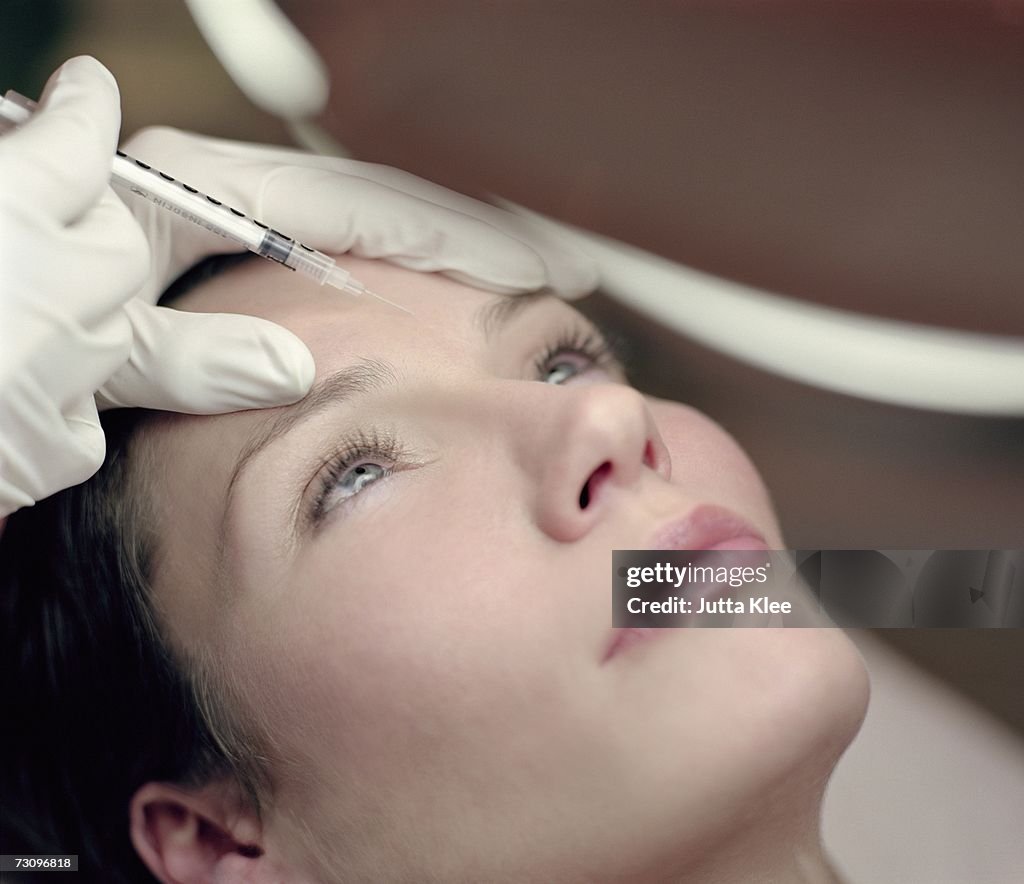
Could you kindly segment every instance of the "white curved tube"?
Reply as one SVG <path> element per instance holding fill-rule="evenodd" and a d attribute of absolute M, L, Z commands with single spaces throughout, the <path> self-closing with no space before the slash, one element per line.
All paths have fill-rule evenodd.
<path fill-rule="evenodd" d="M 703 344 L 765 370 L 821 388 L 888 403 L 955 413 L 1024 417 L 1024 338 L 965 332 L 873 317 L 782 297 L 692 269 L 634 247 L 554 221 L 501 199 L 500 203 L 532 220 L 549 234 L 592 256 L 599 266 L 603 289 L 620 301 Z"/>
<path fill-rule="evenodd" d="M 325 108 L 329 90 L 329 81 L 324 63 L 303 36 L 271 0 L 185 0 L 198 27 L 218 58 L 235 82 L 252 101 L 266 111 L 287 120 L 304 119 L 318 115 Z"/>

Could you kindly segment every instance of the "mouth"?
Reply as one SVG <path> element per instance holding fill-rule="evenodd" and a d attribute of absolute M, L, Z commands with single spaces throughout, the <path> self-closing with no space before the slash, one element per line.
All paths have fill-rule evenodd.
<path fill-rule="evenodd" d="M 681 519 L 671 521 L 657 529 L 646 548 L 652 550 L 743 550 L 762 551 L 770 549 L 766 539 L 751 523 L 729 510 L 718 506 L 700 505 Z M 612 629 L 601 660 L 603 664 L 630 647 L 648 642 L 663 633 L 671 632 L 672 628 L 638 627 L 619 627 Z M 721 587 L 709 587 L 713 592 Z"/>

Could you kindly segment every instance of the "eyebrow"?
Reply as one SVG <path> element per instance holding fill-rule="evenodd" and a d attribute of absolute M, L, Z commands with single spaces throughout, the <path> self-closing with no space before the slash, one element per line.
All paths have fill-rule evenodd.
<path fill-rule="evenodd" d="M 558 300 L 548 289 L 542 289 L 538 291 L 504 297 L 500 300 L 485 305 L 478 309 L 474 315 L 473 320 L 474 324 L 488 340 L 492 338 L 524 310 L 536 304 L 550 300 Z"/>
<path fill-rule="evenodd" d="M 227 487 L 218 540 L 218 561 L 223 562 L 225 552 L 227 520 L 232 510 L 237 484 L 248 466 L 264 449 L 308 420 L 357 396 L 363 396 L 398 384 L 398 379 L 393 364 L 375 359 L 363 359 L 357 364 L 338 370 L 315 383 L 308 394 L 300 401 L 284 408 L 257 428 L 244 445 L 233 468 Z M 528 307 L 558 298 L 545 289 L 524 294 L 505 296 L 497 301 L 484 305 L 475 312 L 472 319 L 473 324 L 489 341 Z"/>
<path fill-rule="evenodd" d="M 364 359 L 358 363 L 334 372 L 315 383 L 308 394 L 298 402 L 285 408 L 259 426 L 244 445 L 234 465 L 227 487 L 218 541 L 218 561 L 224 560 L 227 521 L 232 510 L 236 487 L 247 466 L 268 446 L 312 418 L 355 397 L 367 394 L 397 384 L 397 376 L 391 364 L 380 360 Z"/>

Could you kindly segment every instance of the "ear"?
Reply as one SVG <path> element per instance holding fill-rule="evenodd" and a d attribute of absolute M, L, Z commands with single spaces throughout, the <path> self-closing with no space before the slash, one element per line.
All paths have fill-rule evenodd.
<path fill-rule="evenodd" d="M 281 870 L 265 856 L 259 822 L 255 814 L 245 809 L 236 786 L 226 783 L 213 783 L 196 790 L 186 790 L 167 783 L 147 783 L 136 792 L 130 804 L 130 836 L 137 853 L 155 877 L 165 884 L 234 884 L 238 882 L 261 882 L 272 872 L 278 881 Z"/>

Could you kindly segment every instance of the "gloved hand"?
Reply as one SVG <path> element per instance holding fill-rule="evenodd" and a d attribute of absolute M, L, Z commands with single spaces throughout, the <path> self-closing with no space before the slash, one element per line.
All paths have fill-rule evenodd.
<path fill-rule="evenodd" d="M 308 348 L 291 333 L 262 319 L 222 314 L 192 314 L 152 306 L 174 277 L 210 254 L 240 250 L 236 245 L 129 195 L 129 212 L 107 184 L 120 121 L 118 91 L 112 76 L 94 59 L 85 57 L 69 60 L 49 81 L 34 118 L 0 142 L 0 517 L 91 476 L 102 462 L 105 447 L 96 404 L 210 413 L 287 404 L 306 394 L 315 370 Z M 141 133 L 125 145 L 125 151 L 324 251 L 384 258 L 414 269 L 442 272 L 492 290 L 511 293 L 547 287 L 566 298 L 591 290 L 597 277 L 589 262 L 531 234 L 528 222 L 399 171 L 373 165 L 195 136 L 157 127 Z"/>
<path fill-rule="evenodd" d="M 566 299 L 581 297 L 597 287 L 597 270 L 593 262 L 531 219 L 479 201 L 391 167 L 285 149 L 200 136 L 164 127 L 150 127 L 131 138 L 121 149 L 132 156 L 321 251 L 384 260 L 421 272 L 438 272 L 480 288 L 508 295 L 546 288 Z M 154 302 L 168 281 L 207 255 L 240 250 L 235 244 L 158 208 L 144 199 L 128 194 L 124 199 L 143 226 L 151 245 L 154 271 L 141 296 Z"/>
<path fill-rule="evenodd" d="M 274 405 L 297 400 L 307 391 L 314 373 L 313 358 L 298 338 L 274 324 L 251 317 L 203 317 L 159 309 L 134 296 L 150 284 L 150 249 L 142 228 L 107 184 L 120 123 L 119 96 L 114 78 L 93 58 L 76 58 L 63 65 L 48 82 L 37 113 L 21 129 L 0 136 L 0 517 L 90 476 L 101 465 L 106 447 L 93 395 L 127 376 L 137 397 L 122 404 L 210 412 Z M 187 348 L 195 361 L 187 373 L 167 369 L 165 356 Z"/>

